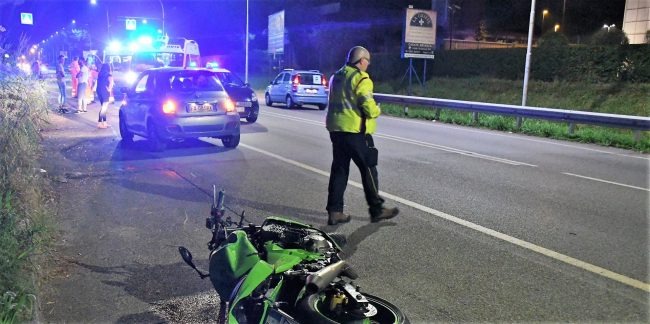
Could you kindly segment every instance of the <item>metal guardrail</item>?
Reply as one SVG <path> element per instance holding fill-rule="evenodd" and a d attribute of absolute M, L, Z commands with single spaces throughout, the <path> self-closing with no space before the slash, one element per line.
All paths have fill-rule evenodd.
<path fill-rule="evenodd" d="M 527 118 L 551 120 L 568 122 L 571 129 L 573 124 L 587 124 L 645 131 L 650 130 L 650 117 L 644 117 L 568 110 L 523 106 L 466 101 L 433 98 L 375 93 L 373 96 L 376 102 L 409 105 L 417 105 L 428 106 L 436 109 L 441 108 L 485 113 L 506 115 Z"/>

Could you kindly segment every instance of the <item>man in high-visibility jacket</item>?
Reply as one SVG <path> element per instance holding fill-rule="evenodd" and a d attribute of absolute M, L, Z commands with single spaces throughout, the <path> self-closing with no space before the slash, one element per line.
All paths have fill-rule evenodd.
<path fill-rule="evenodd" d="M 333 158 L 328 189 L 327 209 L 328 213 L 328 224 L 333 225 L 350 221 L 350 216 L 343 213 L 344 199 L 344 194 L 347 184 L 349 173 L 350 160 L 354 161 L 360 171 L 366 200 L 368 204 L 371 222 L 375 222 L 395 217 L 399 212 L 397 208 L 384 208 L 384 200 L 379 195 L 377 172 L 377 152 L 371 135 L 376 131 L 376 119 L 380 114 L 380 110 L 373 98 L 373 83 L 366 72 L 370 61 L 370 54 L 367 49 L 360 46 L 355 46 L 349 51 L 346 64 L 331 77 L 326 127 L 329 132 L 333 148 Z"/>
<path fill-rule="evenodd" d="M 72 86 L 72 97 L 77 99 L 78 81 L 77 75 L 80 71 L 80 67 L 78 61 L 78 57 L 74 57 L 70 65 L 71 82 Z"/>

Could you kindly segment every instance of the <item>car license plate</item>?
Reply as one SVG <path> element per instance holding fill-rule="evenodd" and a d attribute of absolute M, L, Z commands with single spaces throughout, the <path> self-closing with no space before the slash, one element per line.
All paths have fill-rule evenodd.
<path fill-rule="evenodd" d="M 212 104 L 208 103 L 199 104 L 195 103 L 190 103 L 187 108 L 188 112 L 192 113 L 199 112 L 209 112 L 213 111 L 213 107 Z"/>
<path fill-rule="evenodd" d="M 316 89 L 306 89 L 305 92 L 307 93 L 314 94 L 315 94 L 319 91 Z"/>
<path fill-rule="evenodd" d="M 252 103 L 250 102 L 238 102 L 237 101 L 236 106 L 241 107 L 251 107 L 252 105 Z"/>
<path fill-rule="evenodd" d="M 237 112 L 245 112 L 246 107 L 237 106 Z"/>

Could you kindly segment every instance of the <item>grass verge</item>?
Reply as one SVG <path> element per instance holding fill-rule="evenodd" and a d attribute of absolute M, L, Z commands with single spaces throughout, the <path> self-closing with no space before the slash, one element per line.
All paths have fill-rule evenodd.
<path fill-rule="evenodd" d="M 551 138 L 604 145 L 634 150 L 646 153 L 650 152 L 650 132 L 636 132 L 628 130 L 586 125 L 576 125 L 574 131 L 570 134 L 567 123 L 530 119 L 524 119 L 521 129 L 516 129 L 515 117 L 487 114 L 480 114 L 478 120 L 473 119 L 473 113 L 444 109 L 439 110 L 428 107 L 409 107 L 408 116 L 404 113 L 403 106 L 393 105 L 382 105 L 382 112 L 388 115 L 429 120 L 437 120 L 447 123 L 478 127 Z M 530 82 L 529 87 L 527 104 L 531 106 L 641 116 L 650 116 L 649 84 L 618 83 L 614 84 L 578 84 L 563 82 Z M 508 104 L 521 105 L 521 82 L 496 79 L 478 78 L 461 79 L 433 78 L 423 87 L 414 85 L 412 95 L 438 98 Z M 375 92 L 384 93 L 405 94 L 406 92 L 397 81 L 376 84 Z"/>
<path fill-rule="evenodd" d="M 41 149 L 39 133 L 42 125 L 46 122 L 47 106 L 46 90 L 42 81 L 31 80 L 21 76 L 17 71 L 0 68 L 0 323 L 13 323 L 31 319 L 36 303 L 35 264 L 34 259 L 48 242 L 48 223 L 46 201 L 47 186 L 38 166 Z"/>

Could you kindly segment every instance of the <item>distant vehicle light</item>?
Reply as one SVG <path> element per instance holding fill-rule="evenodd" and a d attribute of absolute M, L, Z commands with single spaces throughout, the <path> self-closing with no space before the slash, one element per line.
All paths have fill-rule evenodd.
<path fill-rule="evenodd" d="M 138 74 L 136 72 L 132 71 L 128 71 L 125 75 L 125 81 L 129 84 L 131 84 L 135 82 L 137 78 Z"/>
<path fill-rule="evenodd" d="M 167 100 L 163 105 L 163 112 L 166 114 L 172 114 L 176 112 L 176 104 L 175 102 L 171 100 Z"/>
<path fill-rule="evenodd" d="M 137 43 L 133 42 L 134 43 L 130 43 L 128 47 L 130 51 L 135 52 L 137 52 L 139 49 L 139 45 Z"/>
<path fill-rule="evenodd" d="M 152 45 L 153 41 L 152 37 L 148 36 L 142 36 L 138 38 L 138 43 L 145 45 Z"/>
<path fill-rule="evenodd" d="M 109 45 L 109 50 L 113 52 L 119 52 L 122 48 L 122 44 L 118 41 L 112 41 Z"/>

